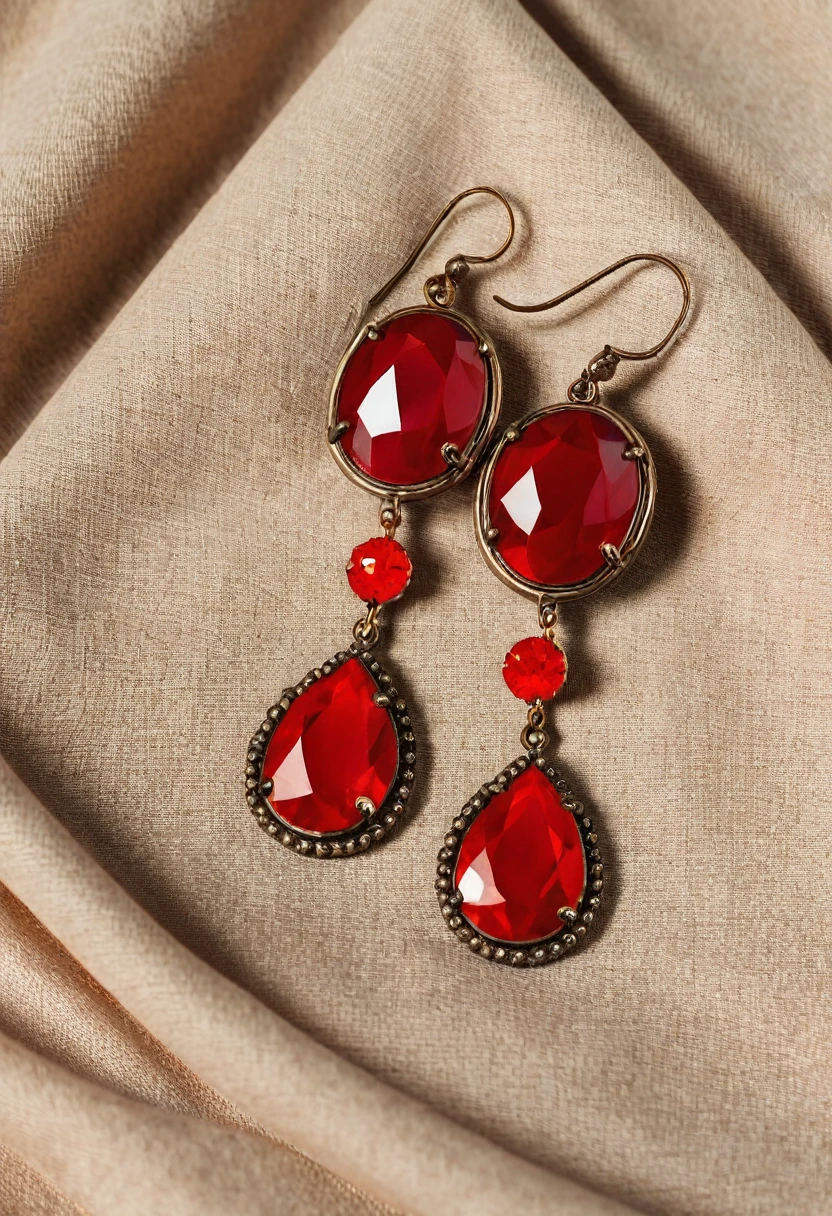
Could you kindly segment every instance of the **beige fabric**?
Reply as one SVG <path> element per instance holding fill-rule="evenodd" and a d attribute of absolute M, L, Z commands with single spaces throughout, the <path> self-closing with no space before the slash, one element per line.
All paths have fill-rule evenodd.
<path fill-rule="evenodd" d="M 71 1202 L 43 1177 L 36 1172 L 19 1157 L 4 1146 L 0 1146 L 0 1203 L 3 1211 L 18 1216 L 88 1216 L 81 1208 Z"/>
<path fill-rule="evenodd" d="M 2 1141 L 10 1210 L 36 1211 L 51 1187 L 88 1212 L 456 1210 L 465 1213 L 819 1214 L 829 1209 L 828 578 L 824 547 L 829 501 L 828 354 L 828 24 L 812 6 L 621 5 L 437 0 L 270 6 L 231 0 L 135 7 L 45 0 L 3 14 L 3 438 L 11 449 L 0 467 L 3 585 L 0 744 L 13 769 L 2 773 Z M 444 930 L 431 893 L 434 851 L 455 808 L 516 752 L 521 714 L 498 675 L 505 646 L 534 628 L 533 610 L 488 574 L 472 540 L 469 486 L 409 511 L 401 534 L 417 565 L 412 592 L 392 614 L 383 649 L 412 703 L 421 746 L 418 794 L 409 824 L 381 849 L 339 865 L 304 862 L 272 845 L 251 823 L 239 791 L 244 739 L 278 690 L 344 644 L 357 611 L 341 571 L 351 546 L 376 530 L 374 504 L 339 475 L 321 439 L 327 384 L 360 309 L 449 196 L 481 180 L 506 190 L 521 217 L 518 243 L 504 262 L 470 275 L 461 301 L 490 331 L 504 363 L 507 419 L 558 397 L 603 342 L 652 342 L 676 302 L 665 276 L 643 271 L 563 312 L 525 321 L 499 311 L 490 293 L 539 300 L 627 252 L 648 248 L 678 257 L 695 282 L 694 318 L 660 363 L 620 371 L 608 399 L 646 433 L 657 460 L 661 497 L 650 543 L 618 588 L 562 612 L 571 679 L 556 713 L 558 757 L 597 815 L 612 873 L 605 912 L 586 950 L 543 972 L 520 975 L 473 960 Z M 502 228 L 496 207 L 471 205 L 390 303 L 418 300 L 422 279 L 454 252 L 482 249 Z"/>

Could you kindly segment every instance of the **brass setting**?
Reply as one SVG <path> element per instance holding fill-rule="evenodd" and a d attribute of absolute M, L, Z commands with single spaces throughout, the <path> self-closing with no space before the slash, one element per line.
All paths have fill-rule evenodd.
<path fill-rule="evenodd" d="M 561 776 L 536 750 L 532 749 L 511 763 L 490 782 L 479 789 L 454 819 L 438 854 L 435 887 L 442 915 L 450 931 L 475 954 L 484 959 L 517 967 L 535 967 L 553 962 L 572 950 L 584 939 L 601 902 L 604 884 L 604 866 L 592 820 L 586 815 L 582 802 L 576 799 Z M 488 936 L 475 927 L 460 908 L 464 900 L 455 885 L 455 873 L 461 844 L 468 829 L 494 796 L 508 789 L 516 778 L 532 765 L 538 767 L 552 783 L 564 806 L 576 819 L 583 849 L 585 874 L 584 888 L 575 908 L 562 908 L 557 912 L 563 927 L 547 937 L 528 942 L 510 942 Z"/>
<path fill-rule="evenodd" d="M 458 468 L 461 462 L 461 457 L 458 445 L 448 442 L 441 447 L 441 453 L 447 464 L 453 467 Z"/>
<path fill-rule="evenodd" d="M 515 220 L 511 206 L 501 192 L 489 186 L 476 186 L 460 192 L 443 209 L 397 271 L 367 303 L 350 344 L 338 364 L 330 394 L 327 422 L 327 436 L 330 449 L 339 467 L 352 482 L 373 494 L 385 497 L 393 495 L 403 501 L 429 497 L 458 483 L 470 473 L 492 437 L 499 415 L 502 385 L 500 367 L 490 339 L 470 318 L 452 308 L 458 286 L 468 274 L 470 266 L 493 262 L 506 252 L 515 236 Z M 410 314 L 439 310 L 455 319 L 475 338 L 486 368 L 486 391 L 478 426 L 465 450 L 448 463 L 447 471 L 428 481 L 410 486 L 399 486 L 380 482 L 366 474 L 347 459 L 340 441 L 349 425 L 338 421 L 338 395 L 345 368 L 351 356 L 365 340 L 383 340 L 384 326 L 393 319 Z M 442 274 L 430 276 L 423 287 L 427 305 L 399 310 L 382 319 L 367 320 L 414 265 L 443 223 L 463 200 L 476 195 L 486 195 L 498 201 L 505 209 L 508 220 L 508 232 L 497 249 L 486 255 L 459 254 L 447 261 Z"/>
<path fill-rule="evenodd" d="M 622 563 L 622 558 L 621 551 L 613 544 L 609 542 L 600 545 L 600 550 L 604 558 L 609 566 L 614 569 L 618 569 Z"/>
<path fill-rule="evenodd" d="M 335 444 L 344 433 L 349 429 L 349 425 L 345 420 L 328 427 L 327 434 L 327 439 L 330 444 Z"/>
<path fill-rule="evenodd" d="M 471 472 L 493 435 L 499 416 L 502 392 L 501 370 L 493 346 L 479 327 L 472 319 L 457 311 L 444 306 L 441 311 L 463 326 L 479 343 L 486 345 L 486 352 L 482 355 L 486 372 L 485 394 L 478 425 L 467 446 L 451 463 L 446 456 L 447 471 L 427 481 L 408 486 L 400 486 L 378 481 L 352 463 L 345 454 L 341 442 L 343 435 L 349 428 L 347 423 L 338 421 L 338 402 L 340 386 L 347 364 L 354 353 L 368 337 L 367 326 L 361 327 L 338 364 L 330 395 L 327 423 L 327 434 L 330 449 L 339 467 L 352 482 L 374 495 L 386 498 L 395 496 L 402 502 L 430 497 L 460 482 Z M 423 305 L 396 311 L 378 323 L 382 339 L 385 324 L 399 317 L 436 311 Z M 443 447 L 443 457 L 446 448 L 455 447 L 447 444 Z"/>
<path fill-rule="evenodd" d="M 354 644 L 307 674 L 297 685 L 285 688 L 249 741 L 244 783 L 246 800 L 250 811 L 266 834 L 297 854 L 322 858 L 349 856 L 365 851 L 388 834 L 404 815 L 413 785 L 416 756 L 415 740 L 407 705 L 378 661 L 367 651 Z M 352 659 L 360 660 L 378 688 L 373 700 L 386 708 L 396 733 L 398 752 L 397 770 L 383 801 L 377 808 L 369 797 L 359 796 L 355 804 L 362 821 L 339 833 L 317 833 L 299 829 L 281 819 L 267 799 L 273 787 L 270 780 L 262 780 L 262 767 L 269 739 L 295 700 L 316 682 Z"/>
<path fill-rule="evenodd" d="M 589 402 L 580 401 L 581 407 L 603 416 L 621 429 L 629 448 L 637 447 L 643 452 L 638 462 L 640 489 L 638 502 L 629 531 L 620 548 L 620 562 L 613 566 L 604 552 L 596 574 L 581 583 L 562 586 L 553 586 L 536 583 L 521 576 L 509 568 L 495 548 L 498 532 L 491 522 L 489 511 L 490 490 L 496 464 L 507 445 L 517 439 L 529 425 L 562 410 L 574 408 L 572 401 L 546 407 L 531 414 L 500 437 L 492 450 L 479 478 L 474 506 L 474 523 L 479 548 L 488 566 L 505 584 L 526 597 L 538 600 L 541 594 L 557 602 L 578 599 L 608 584 L 624 572 L 635 556 L 647 535 L 652 519 L 656 496 L 656 478 L 654 465 L 645 441 L 633 426 L 614 411 L 598 403 L 597 398 Z"/>

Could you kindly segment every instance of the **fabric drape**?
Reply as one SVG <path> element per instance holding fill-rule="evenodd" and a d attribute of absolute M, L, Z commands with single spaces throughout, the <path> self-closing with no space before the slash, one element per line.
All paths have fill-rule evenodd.
<path fill-rule="evenodd" d="M 829 15 L 825 5 L 588 0 L 316 0 L 156 0 L 144 7 L 103 0 L 15 0 L 0 13 L 0 750 L 0 1208 L 11 1213 L 427 1213 L 716 1216 L 817 1216 L 830 1207 L 829 578 L 825 548 L 830 504 Z M 360 608 L 342 574 L 351 547 L 378 531 L 376 504 L 340 475 L 323 435 L 329 381 L 363 307 L 453 193 L 481 182 L 504 190 L 518 213 L 518 238 L 506 259 L 471 271 L 458 302 L 491 333 L 504 368 L 506 421 L 558 399 L 602 345 L 651 344 L 676 314 L 676 283 L 658 267 L 627 273 L 551 314 L 513 317 L 491 299 L 544 300 L 627 253 L 654 250 L 679 260 L 694 283 L 692 319 L 660 361 L 620 369 L 605 398 L 644 433 L 657 461 L 656 523 L 637 563 L 613 589 L 562 609 L 559 638 L 569 657 L 569 682 L 554 707 L 557 760 L 598 821 L 610 874 L 604 909 L 585 948 L 551 968 L 522 974 L 475 960 L 445 930 L 432 893 L 435 853 L 454 810 L 517 753 L 524 715 L 499 676 L 508 645 L 536 630 L 534 607 L 499 584 L 478 556 L 471 520 L 472 483 L 408 510 L 399 536 L 414 560 L 414 580 L 383 636 L 384 660 L 408 698 L 421 746 L 417 796 L 401 832 L 367 855 L 331 864 L 292 856 L 256 829 L 241 791 L 246 739 L 278 692 L 347 643 Z M 500 208 L 483 200 L 462 207 L 388 304 L 418 303 L 423 281 L 455 253 L 485 251 L 504 229 Z"/>

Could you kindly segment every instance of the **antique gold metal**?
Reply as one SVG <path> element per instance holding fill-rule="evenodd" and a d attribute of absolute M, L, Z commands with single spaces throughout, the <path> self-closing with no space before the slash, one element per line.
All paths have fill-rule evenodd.
<path fill-rule="evenodd" d="M 434 885 L 441 912 L 449 930 L 475 955 L 495 963 L 521 968 L 532 968 L 546 965 L 573 951 L 586 936 L 601 903 L 604 889 L 604 864 L 592 818 L 585 813 L 584 804 L 575 797 L 563 777 L 535 749 L 518 757 L 490 782 L 479 788 L 454 819 L 439 851 Z M 493 938 L 479 930 L 464 914 L 462 893 L 455 887 L 455 877 L 461 844 L 468 829 L 496 795 L 506 790 L 532 764 L 542 771 L 561 797 L 564 807 L 575 816 L 584 855 L 585 883 L 574 909 L 565 907 L 557 912 L 563 923 L 560 929 L 547 937 L 530 942 L 513 943 Z"/>
<path fill-rule="evenodd" d="M 312 670 L 296 685 L 285 688 L 279 700 L 268 709 L 265 717 L 250 739 L 246 758 L 245 779 L 246 802 L 252 815 L 265 833 L 291 851 L 300 855 L 321 858 L 339 858 L 364 852 L 393 831 L 406 812 L 414 781 L 414 767 L 417 759 L 414 735 L 407 705 L 393 686 L 391 678 L 367 647 L 355 643 Z M 267 797 L 273 790 L 272 780 L 262 778 L 263 765 L 269 740 L 295 701 L 309 688 L 352 659 L 360 661 L 376 685 L 377 703 L 387 710 L 397 738 L 398 754 L 396 775 L 379 807 L 369 797 L 359 796 L 354 803 L 362 821 L 347 829 L 335 832 L 317 832 L 296 827 L 282 819 Z"/>
<path fill-rule="evenodd" d="M 441 307 L 449 307 L 453 302 L 453 290 L 458 282 L 465 276 L 470 265 L 487 263 L 497 260 L 508 250 L 515 233 L 515 221 L 512 208 L 502 193 L 492 187 L 476 186 L 465 190 L 456 195 L 441 211 L 401 266 L 388 281 L 368 302 L 358 326 L 356 333 L 362 328 L 366 317 L 380 304 L 411 269 L 438 230 L 456 208 L 465 198 L 481 194 L 488 195 L 498 200 L 506 210 L 509 222 L 508 233 L 498 249 L 487 255 L 458 255 L 446 263 L 445 274 L 448 278 L 447 288 L 451 293 L 451 298 L 443 305 L 428 295 L 428 285 L 432 280 L 425 285 L 425 292 L 429 304 L 437 304 Z"/>
<path fill-rule="evenodd" d="M 374 648 L 380 639 L 379 612 L 381 607 L 377 604 L 369 604 L 366 615 L 357 621 L 353 630 L 353 636 L 356 644 L 364 651 Z"/>
<path fill-rule="evenodd" d="M 580 598 L 608 584 L 622 574 L 632 560 L 648 533 L 656 498 L 656 477 L 654 464 L 644 439 L 628 421 L 593 397 L 590 401 L 580 401 L 581 408 L 596 413 L 613 422 L 623 432 L 629 448 L 639 447 L 641 454 L 637 459 L 639 475 L 639 498 L 630 528 L 620 548 L 620 563 L 612 566 L 605 552 L 599 553 L 599 568 L 592 577 L 580 583 L 563 586 L 545 586 L 524 578 L 508 568 L 494 546 L 500 534 L 491 522 L 489 510 L 490 489 L 495 467 L 506 446 L 517 439 L 528 426 L 557 412 L 574 408 L 572 401 L 546 407 L 528 416 L 499 438 L 492 450 L 478 480 L 474 509 L 475 532 L 480 550 L 490 569 L 509 587 L 530 599 L 539 600 L 542 595 L 557 603 Z"/>
<path fill-rule="evenodd" d="M 627 351 L 608 344 L 588 362 L 580 377 L 568 386 L 565 402 L 540 409 L 504 431 L 492 449 L 479 478 L 475 504 L 475 527 L 478 543 L 488 566 L 511 588 L 537 601 L 538 623 L 543 634 L 553 645 L 558 619 L 558 600 L 573 600 L 603 586 L 620 575 L 633 558 L 649 529 L 656 496 L 656 475 L 649 449 L 640 434 L 629 422 L 601 403 L 599 385 L 612 379 L 622 358 L 641 360 L 655 357 L 668 345 L 688 315 L 691 291 L 686 275 L 672 260 L 653 254 L 636 254 L 622 259 L 559 296 L 538 305 L 514 305 L 496 295 L 495 301 L 516 312 L 536 312 L 555 307 L 622 267 L 637 261 L 655 261 L 668 266 L 682 286 L 683 305 L 671 328 L 659 342 L 644 351 Z M 598 908 L 604 886 L 604 867 L 592 819 L 542 753 L 549 743 L 544 702 L 540 696 L 529 705 L 520 741 L 526 752 L 471 797 L 454 820 L 439 851 L 435 887 L 441 911 L 450 931 L 480 957 L 517 967 L 532 967 L 547 964 L 575 947 L 584 938 Z M 605 542 L 599 546 L 597 571 L 581 583 L 550 587 L 522 577 L 507 566 L 496 548 L 500 532 L 490 519 L 490 499 L 495 470 L 508 445 L 521 441 L 528 427 L 563 410 L 575 413 L 577 408 L 603 418 L 617 427 L 624 442 L 616 451 L 636 466 L 639 490 L 636 506 L 627 534 L 620 544 Z M 565 903 L 557 912 L 561 927 L 557 932 L 533 941 L 497 939 L 482 931 L 465 913 L 466 901 L 457 884 L 460 850 L 467 832 L 495 794 L 498 798 L 530 764 L 544 772 L 560 797 L 562 807 L 575 815 L 583 850 L 584 882 L 574 906 Z"/>
<path fill-rule="evenodd" d="M 611 542 L 606 542 L 600 546 L 603 555 L 609 566 L 614 569 L 618 569 L 622 562 L 622 557 L 620 549 Z"/>
<path fill-rule="evenodd" d="M 398 528 L 401 523 L 401 510 L 400 501 L 397 496 L 383 498 L 379 511 L 379 521 L 388 539 L 393 539 Z"/>
<path fill-rule="evenodd" d="M 538 620 L 541 630 L 549 640 L 554 640 L 554 633 L 558 620 L 558 610 L 557 603 L 549 595 L 541 594 L 538 598 Z"/>
<path fill-rule="evenodd" d="M 541 409 L 507 430 L 494 447 L 480 477 L 475 504 L 475 528 L 479 547 L 487 563 L 503 582 L 530 598 L 537 598 L 542 594 L 556 600 L 569 600 L 579 598 L 609 583 L 627 568 L 647 535 L 652 517 L 656 494 L 655 468 L 647 444 L 635 428 L 613 410 L 599 403 L 599 384 L 611 380 L 621 360 L 649 360 L 661 353 L 677 333 L 688 315 L 691 297 L 690 283 L 684 270 L 669 258 L 653 253 L 639 253 L 624 257 L 556 297 L 538 304 L 515 304 L 495 294 L 495 301 L 509 310 L 524 313 L 535 313 L 555 308 L 623 267 L 636 262 L 656 262 L 670 269 L 682 288 L 682 306 L 672 325 L 659 341 L 645 350 L 632 351 L 606 344 L 588 363 L 580 377 L 568 386 L 566 402 Z M 624 458 L 637 462 L 639 474 L 639 498 L 629 532 L 619 547 L 608 543 L 601 546 L 599 570 L 583 583 L 562 587 L 546 586 L 527 580 L 508 568 L 495 548 L 499 535 L 489 516 L 490 487 L 496 463 L 507 444 L 515 441 L 529 425 L 558 411 L 571 408 L 572 403 L 599 414 L 618 426 L 627 440 Z"/>
<path fill-rule="evenodd" d="M 397 271 L 367 303 L 353 337 L 338 365 L 330 394 L 327 421 L 327 442 L 338 466 L 353 483 L 376 495 L 386 497 L 395 496 L 402 501 L 424 498 L 438 493 L 463 480 L 471 471 L 492 437 L 499 415 L 502 386 L 500 366 L 490 339 L 471 318 L 452 308 L 459 283 L 465 278 L 471 265 L 492 262 L 505 253 L 514 237 L 515 221 L 511 206 L 500 192 L 488 186 L 479 186 L 462 191 L 446 205 Z M 402 316 L 440 310 L 463 326 L 476 340 L 486 368 L 486 392 L 479 424 L 464 451 L 450 450 L 454 445 L 446 445 L 443 455 L 448 469 L 432 479 L 411 486 L 397 486 L 377 481 L 350 461 L 343 450 L 341 438 L 349 426 L 338 420 L 339 391 L 345 369 L 351 357 L 365 340 L 380 340 L 387 323 Z M 439 229 L 462 200 L 480 193 L 498 199 L 506 211 L 509 223 L 507 235 L 497 249 L 485 255 L 459 254 L 447 261 L 443 274 L 431 276 L 423 286 L 427 305 L 402 309 L 380 319 L 372 314 L 413 266 Z"/>
<path fill-rule="evenodd" d="M 461 459 L 459 449 L 456 444 L 448 442 L 441 447 L 442 454 L 447 463 L 455 467 L 459 466 Z"/>
<path fill-rule="evenodd" d="M 514 304 L 499 296 L 494 296 L 495 301 L 503 307 L 515 312 L 528 313 L 542 312 L 556 307 L 579 294 L 586 289 L 629 264 L 642 261 L 659 263 L 670 269 L 682 286 L 683 300 L 680 312 L 665 336 L 653 346 L 643 351 L 629 351 L 609 345 L 589 365 L 596 364 L 611 356 L 616 356 L 610 371 L 606 365 L 598 369 L 602 373 L 595 376 L 595 382 L 611 378 L 618 360 L 646 360 L 656 357 L 667 346 L 683 324 L 689 311 L 691 298 L 690 282 L 684 270 L 671 259 L 657 253 L 639 253 L 624 257 L 570 289 L 551 299 L 538 304 L 528 305 Z"/>
<path fill-rule="evenodd" d="M 529 707 L 527 715 L 527 724 L 521 732 L 521 744 L 524 749 L 542 751 L 548 745 L 549 739 L 548 733 L 545 729 L 546 717 L 544 706 L 542 700 L 538 699 Z"/>

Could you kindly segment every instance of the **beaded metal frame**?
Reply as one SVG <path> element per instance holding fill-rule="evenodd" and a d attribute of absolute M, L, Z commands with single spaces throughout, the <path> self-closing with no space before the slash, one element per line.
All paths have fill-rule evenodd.
<path fill-rule="evenodd" d="M 490 961 L 521 967 L 541 966 L 554 961 L 570 951 L 584 938 L 600 903 L 604 885 L 602 856 L 591 818 L 585 815 L 583 804 L 575 798 L 559 773 L 533 749 L 519 757 L 471 797 L 454 820 L 439 852 L 435 886 L 440 907 L 449 929 L 474 953 Z M 484 934 L 472 924 L 460 909 L 463 896 L 452 886 L 460 848 L 466 832 L 493 797 L 506 791 L 530 765 L 536 765 L 549 780 L 565 807 L 576 819 L 583 848 L 586 880 L 581 896 L 560 929 L 544 938 L 528 943 L 513 943 Z"/>
<path fill-rule="evenodd" d="M 249 742 L 245 774 L 246 799 L 250 810 L 266 833 L 289 849 L 301 855 L 323 858 L 350 856 L 367 850 L 390 832 L 404 814 L 413 785 L 416 756 L 415 740 L 407 705 L 393 685 L 392 679 L 372 653 L 353 644 L 307 674 L 297 685 L 285 688 L 276 704 L 270 707 L 262 723 Z M 317 833 L 298 829 L 281 818 L 269 802 L 262 778 L 263 762 L 269 739 L 293 703 L 315 683 L 353 659 L 361 661 L 378 689 L 373 698 L 376 704 L 386 709 L 396 733 L 398 754 L 396 774 L 381 804 L 354 827 L 336 833 Z"/>

